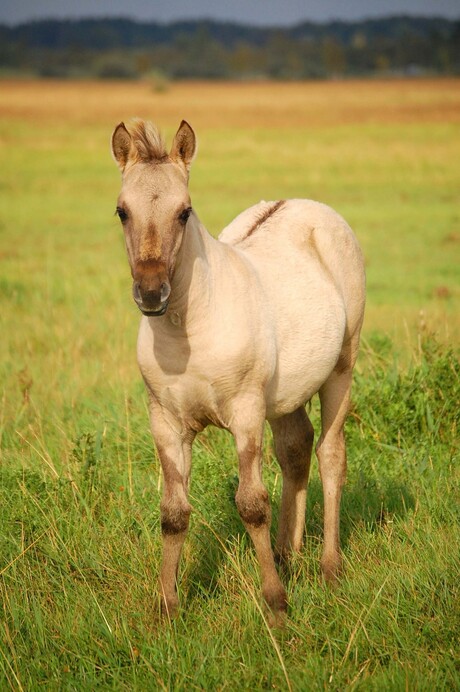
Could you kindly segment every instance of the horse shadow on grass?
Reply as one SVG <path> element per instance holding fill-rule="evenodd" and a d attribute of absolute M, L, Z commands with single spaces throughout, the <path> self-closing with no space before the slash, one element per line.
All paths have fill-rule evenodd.
<path fill-rule="evenodd" d="M 226 479 L 221 496 L 222 500 L 217 518 L 210 516 L 209 520 L 201 520 L 192 532 L 193 550 L 189 555 L 189 565 L 186 569 L 187 577 L 187 600 L 190 605 L 195 599 L 207 600 L 220 590 L 220 570 L 224 563 L 229 561 L 229 551 L 237 564 L 245 550 L 252 549 L 251 541 L 241 521 L 234 502 L 238 481 L 236 477 Z M 386 479 L 379 485 L 369 476 L 362 474 L 345 485 L 342 497 L 340 530 L 342 550 L 346 550 L 356 532 L 375 533 L 381 531 L 396 518 L 402 518 L 415 507 L 415 498 L 404 484 L 392 479 Z M 314 478 L 309 481 L 308 490 L 304 551 L 311 551 L 313 544 L 323 545 L 323 494 L 320 479 Z M 280 498 L 279 491 L 272 499 L 272 545 L 274 545 L 278 521 Z M 281 566 L 282 578 L 287 584 L 291 575 L 290 562 Z"/>
<path fill-rule="evenodd" d="M 370 477 L 360 473 L 359 478 L 353 480 L 344 485 L 341 504 L 340 532 L 342 549 L 346 549 L 352 535 L 356 532 L 357 527 L 369 533 L 373 533 L 381 530 L 396 517 L 404 517 L 415 505 L 415 498 L 404 484 L 392 480 L 388 480 L 379 485 Z M 317 538 L 322 541 L 323 533 L 323 518 L 324 504 L 321 484 L 319 479 L 315 479 L 309 482 L 306 518 L 306 532 L 309 537 Z"/>

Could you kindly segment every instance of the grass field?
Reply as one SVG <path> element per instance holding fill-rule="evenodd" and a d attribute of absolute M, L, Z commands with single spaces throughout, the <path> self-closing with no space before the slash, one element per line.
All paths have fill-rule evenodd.
<path fill-rule="evenodd" d="M 458 442 L 460 303 L 460 81 L 412 81 L 281 84 L 173 84 L 162 91 L 147 83 L 0 82 L 0 397 L 1 485 L 0 585 L 3 610 L 0 625 L 0 689 L 279 689 L 448 690 L 460 688 L 459 508 L 460 482 Z M 120 178 L 108 152 L 112 127 L 133 116 L 155 119 L 169 139 L 185 117 L 198 133 L 200 149 L 191 174 L 192 203 L 205 224 L 215 234 L 242 209 L 261 199 L 309 197 L 328 203 L 344 215 L 355 230 L 365 253 L 368 279 L 368 306 L 348 428 L 349 473 L 343 501 L 342 530 L 346 575 L 335 592 L 322 587 L 318 567 L 321 546 L 322 496 L 315 464 L 309 488 L 306 547 L 284 576 L 291 605 L 285 631 L 270 632 L 259 603 L 257 565 L 232 500 L 237 485 L 234 445 L 225 433 L 210 428 L 196 441 L 192 487 L 193 516 L 181 572 L 182 615 L 170 628 L 159 620 L 156 587 L 160 542 L 159 519 L 160 472 L 148 428 L 145 396 L 134 358 L 138 313 L 130 296 L 130 275 L 115 209 Z M 267 435 L 264 476 L 272 498 L 275 527 L 281 481 Z M 313 401 L 312 418 L 318 422 L 317 404 Z"/>

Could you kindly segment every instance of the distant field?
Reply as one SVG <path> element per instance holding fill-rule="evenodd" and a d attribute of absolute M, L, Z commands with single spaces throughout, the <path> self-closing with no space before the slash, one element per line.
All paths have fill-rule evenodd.
<path fill-rule="evenodd" d="M 459 347 L 460 325 L 460 79 L 269 84 L 0 81 L 0 582 L 3 610 L 0 626 L 0 687 L 15 689 L 356 689 L 455 689 L 460 685 L 458 556 L 460 491 L 458 444 L 459 362 L 450 346 Z M 135 362 L 135 342 L 139 315 L 130 296 L 130 275 L 118 221 L 114 216 L 120 177 L 108 151 L 113 126 L 134 116 L 152 119 L 163 128 L 169 142 L 183 117 L 193 125 L 200 142 L 191 177 L 192 203 L 204 223 L 214 235 L 240 211 L 258 200 L 308 196 L 331 205 L 349 221 L 362 244 L 367 264 L 368 298 L 363 344 L 349 425 L 349 482 L 345 491 L 342 529 L 348 576 L 337 592 L 324 591 L 318 580 L 322 502 L 317 470 L 313 469 L 308 508 L 307 547 L 285 576 L 292 610 L 285 633 L 270 635 L 258 610 L 256 565 L 233 504 L 236 467 L 232 443 L 221 431 L 205 431 L 196 446 L 192 499 L 195 512 L 182 571 L 183 615 L 171 630 L 160 625 L 154 597 L 159 555 L 159 469 L 148 430 L 145 397 Z M 280 473 L 267 444 L 265 476 L 277 515 Z"/>
<path fill-rule="evenodd" d="M 86 231 L 91 241 L 111 245 L 119 235 L 117 224 L 109 219 L 118 186 L 118 178 L 107 151 L 111 128 L 121 120 L 136 116 L 155 120 L 170 138 L 182 117 L 188 119 L 198 133 L 200 148 L 191 181 L 194 206 L 209 229 L 215 234 L 239 211 L 262 198 L 310 197 L 330 204 L 345 216 L 356 231 L 366 254 L 369 296 L 365 333 L 381 329 L 407 344 L 407 331 L 414 337 L 421 310 L 427 327 L 438 330 L 444 340 L 460 336 L 460 192 L 458 161 L 460 157 L 460 82 L 455 80 L 417 81 L 340 82 L 289 84 L 219 84 L 199 83 L 171 84 L 160 91 L 148 83 L 2 82 L 0 116 L 2 142 L 8 149 L 3 175 L 11 211 L 8 216 L 8 232 L 20 237 L 24 228 L 31 229 L 27 213 L 40 210 L 40 221 L 34 220 L 36 230 L 51 220 L 48 238 L 55 238 L 59 228 L 59 256 L 62 263 L 75 253 L 76 238 L 69 227 L 80 227 L 78 251 L 90 255 L 84 241 Z M 3 250 L 8 256 L 9 234 L 2 233 Z M 123 259 L 118 247 L 113 259 L 121 268 Z M 22 237 L 22 256 L 29 247 Z"/>

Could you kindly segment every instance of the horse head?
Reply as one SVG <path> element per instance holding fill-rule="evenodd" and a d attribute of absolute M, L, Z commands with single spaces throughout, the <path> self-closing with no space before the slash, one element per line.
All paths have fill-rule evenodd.
<path fill-rule="evenodd" d="M 133 282 L 133 297 L 141 312 L 148 316 L 161 315 L 166 312 L 171 291 L 171 283 L 177 257 L 192 209 L 188 186 L 189 170 L 196 151 L 196 137 L 190 125 L 183 120 L 176 134 L 169 155 L 156 128 L 150 123 L 136 119 L 127 128 L 122 122 L 116 127 L 112 136 L 112 152 L 115 160 L 122 173 L 122 187 L 117 203 L 116 211 L 122 223 Z"/>

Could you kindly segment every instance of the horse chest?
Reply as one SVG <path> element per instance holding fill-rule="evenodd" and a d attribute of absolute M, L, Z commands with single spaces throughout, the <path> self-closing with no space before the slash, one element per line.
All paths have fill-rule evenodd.
<path fill-rule="evenodd" d="M 257 361 L 257 355 L 236 339 L 230 344 L 212 340 L 203 341 L 191 339 L 184 339 L 173 333 L 154 333 L 142 320 L 138 342 L 138 361 L 141 372 L 147 385 L 160 405 L 193 429 L 201 429 L 210 423 L 226 428 L 231 417 L 234 403 L 242 391 L 247 374 L 250 370 L 252 383 L 257 379 L 261 383 L 267 379 L 266 369 L 268 361 L 263 359 Z"/>

